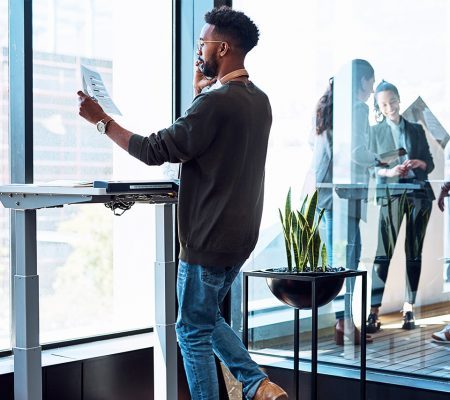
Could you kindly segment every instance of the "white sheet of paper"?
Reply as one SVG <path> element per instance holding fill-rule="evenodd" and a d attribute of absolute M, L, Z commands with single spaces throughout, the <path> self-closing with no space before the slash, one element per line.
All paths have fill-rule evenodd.
<path fill-rule="evenodd" d="M 122 115 L 118 108 L 112 99 L 109 95 L 103 80 L 102 76 L 98 72 L 83 65 L 80 65 L 83 88 L 84 92 L 95 99 L 107 114 Z"/>
<path fill-rule="evenodd" d="M 38 186 L 53 187 L 93 187 L 93 181 L 85 181 L 63 180 L 53 180 L 55 181 L 43 182 L 37 182 Z"/>

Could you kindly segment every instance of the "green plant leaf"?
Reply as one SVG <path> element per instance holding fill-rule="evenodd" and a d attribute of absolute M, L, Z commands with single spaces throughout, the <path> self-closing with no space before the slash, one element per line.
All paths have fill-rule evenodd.
<path fill-rule="evenodd" d="M 305 228 L 302 232 L 301 241 L 301 254 L 300 252 L 301 258 L 301 272 L 303 272 L 305 266 L 306 266 L 308 259 L 308 241 L 309 237 L 308 233 L 306 229 Z"/>
<path fill-rule="evenodd" d="M 417 252 L 417 248 L 416 241 L 417 240 L 416 233 L 414 217 L 414 211 L 415 207 L 411 201 L 407 200 L 405 208 L 406 208 L 407 228 L 407 237 L 410 239 L 405 241 L 405 251 L 407 259 L 414 259 Z"/>
<path fill-rule="evenodd" d="M 280 220 L 282 225 L 283 231 L 286 232 L 286 228 L 285 226 L 284 219 L 281 209 L 278 208 Z"/>
<path fill-rule="evenodd" d="M 323 207 L 320 211 L 314 226 L 313 229 L 313 230 L 317 230 L 319 228 L 321 220 L 323 217 L 325 210 Z"/>
<path fill-rule="evenodd" d="M 407 198 L 406 189 L 402 194 L 399 200 L 398 211 L 398 223 L 402 220 L 405 213 Z"/>
<path fill-rule="evenodd" d="M 293 252 L 295 264 L 297 272 L 300 270 L 300 261 L 299 250 L 299 246 L 297 241 L 294 237 L 292 242 L 293 248 Z"/>
<path fill-rule="evenodd" d="M 297 232 L 299 223 L 297 213 L 295 212 L 291 212 L 290 218 L 291 220 L 291 231 L 293 234 Z"/>
<path fill-rule="evenodd" d="M 388 201 L 387 205 L 388 211 L 388 220 L 389 230 L 390 236 L 395 243 L 397 238 L 397 233 L 393 219 L 393 215 L 392 204 L 393 203 L 388 187 L 386 187 L 386 194 Z"/>
<path fill-rule="evenodd" d="M 309 224 L 307 220 L 303 214 L 299 213 L 298 212 L 299 220 L 299 221 L 301 225 L 302 229 L 307 231 L 308 235 L 310 235 L 312 228 Z"/>
<path fill-rule="evenodd" d="M 285 221 L 286 218 L 284 218 L 280 209 L 279 208 L 279 213 L 282 226 L 285 243 L 285 248 L 287 260 L 287 265 L 288 271 L 292 271 L 292 261 L 291 250 L 290 233 L 287 228 L 287 225 Z"/>
<path fill-rule="evenodd" d="M 386 257 L 391 258 L 392 256 L 391 252 L 390 251 L 391 248 L 390 244 L 391 238 L 389 234 L 389 225 L 385 218 L 382 218 L 380 222 L 380 233 L 381 235 Z"/>
<path fill-rule="evenodd" d="M 415 259 L 421 256 L 422 252 L 423 244 L 426 231 L 425 227 L 427 226 L 430 215 L 431 210 L 425 209 L 421 209 L 418 214 L 416 218 L 415 225 L 415 230 L 417 234 L 415 252 L 413 255 Z"/>
<path fill-rule="evenodd" d="M 317 205 L 318 197 L 318 192 L 319 191 L 315 190 L 308 204 L 305 217 L 308 222 L 309 225 L 312 229 L 314 222 Z"/>
<path fill-rule="evenodd" d="M 285 214 L 286 228 L 289 233 L 290 233 L 290 223 L 292 210 L 291 203 L 291 188 L 289 188 L 286 199 L 285 206 Z"/>
<path fill-rule="evenodd" d="M 310 196 L 306 195 L 303 201 L 302 205 L 300 209 L 300 213 L 303 215 L 305 215 L 305 208 L 309 197 Z"/>
<path fill-rule="evenodd" d="M 299 250 L 299 241 L 298 237 L 299 223 L 298 218 L 295 212 L 291 212 L 291 240 L 293 252 L 294 262 L 295 260 L 296 270 L 298 271 L 300 265 Z"/>
<path fill-rule="evenodd" d="M 285 222 L 286 230 L 289 234 L 290 237 L 291 227 L 291 212 L 292 214 L 291 207 L 291 188 L 289 188 L 288 193 L 286 198 L 285 207 L 285 211 L 284 218 Z"/>
<path fill-rule="evenodd" d="M 325 272 L 328 264 L 328 260 L 327 249 L 325 244 L 322 244 L 321 252 L 322 266 L 322 271 Z"/>
<path fill-rule="evenodd" d="M 314 247 L 313 252 L 314 250 L 314 263 L 312 268 L 314 272 L 318 270 L 319 257 L 320 255 L 321 244 L 321 240 L 318 229 L 314 233 L 313 237 Z"/>
<path fill-rule="evenodd" d="M 296 239 L 299 246 L 299 251 L 301 251 L 301 236 L 303 228 L 302 229 L 302 224 L 301 224 L 299 212 L 297 211 L 295 215 L 296 215 L 297 223 Z"/>

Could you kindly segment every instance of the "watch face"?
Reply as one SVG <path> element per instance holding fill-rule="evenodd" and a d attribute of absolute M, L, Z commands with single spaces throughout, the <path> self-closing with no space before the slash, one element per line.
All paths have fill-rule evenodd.
<path fill-rule="evenodd" d="M 98 131 L 102 134 L 106 133 L 105 132 L 105 123 L 102 121 L 98 121 L 100 122 L 97 122 L 96 126 Z"/>

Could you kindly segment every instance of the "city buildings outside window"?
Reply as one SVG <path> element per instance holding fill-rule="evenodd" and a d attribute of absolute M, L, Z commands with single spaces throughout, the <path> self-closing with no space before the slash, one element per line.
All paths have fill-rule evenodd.
<path fill-rule="evenodd" d="M 112 142 L 79 117 L 76 92 L 83 88 L 79 66 L 83 65 L 100 73 L 110 94 L 122 115 L 113 117 L 137 133 L 145 135 L 170 125 L 172 117 L 172 3 L 167 1 L 155 8 L 152 2 L 136 1 L 131 5 L 120 1 L 94 0 L 57 2 L 50 0 L 33 1 L 33 55 L 34 181 L 38 183 L 59 180 L 82 181 L 105 180 L 141 180 L 173 177 L 173 169 L 167 166 L 149 168 L 133 159 L 120 149 L 113 149 Z M 45 343 L 151 327 L 153 323 L 152 299 L 153 285 L 152 281 L 154 230 L 154 207 L 147 205 L 136 205 L 119 218 L 101 204 L 38 210 L 37 215 L 38 272 L 40 276 L 40 315 L 41 342 Z"/>

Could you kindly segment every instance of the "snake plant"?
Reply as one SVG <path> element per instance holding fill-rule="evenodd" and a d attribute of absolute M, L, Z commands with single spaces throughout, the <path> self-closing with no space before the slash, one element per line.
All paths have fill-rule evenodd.
<path fill-rule="evenodd" d="M 324 212 L 323 208 L 315 219 L 318 197 L 317 189 L 309 199 L 307 195 L 302 204 L 301 210 L 293 210 L 291 202 L 291 189 L 289 189 L 285 202 L 284 213 L 279 209 L 280 218 L 283 230 L 288 270 L 289 271 L 302 272 L 306 270 L 315 272 L 319 271 L 319 260 L 322 260 L 321 270 L 325 272 L 327 264 L 327 250 L 325 244 L 322 243 L 319 233 L 319 226 Z"/>

